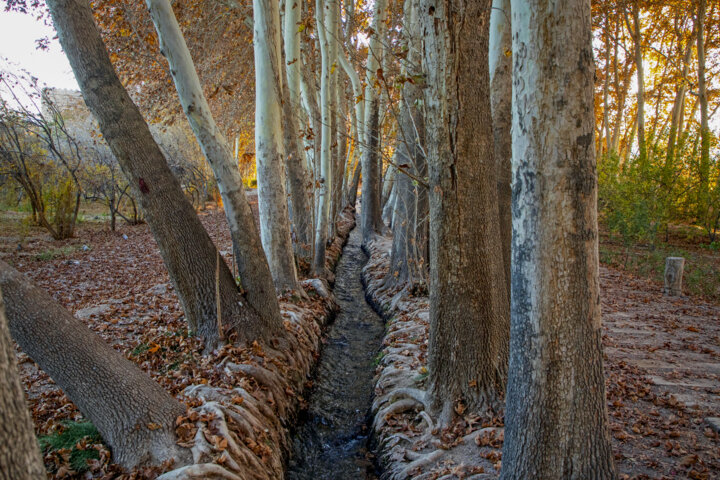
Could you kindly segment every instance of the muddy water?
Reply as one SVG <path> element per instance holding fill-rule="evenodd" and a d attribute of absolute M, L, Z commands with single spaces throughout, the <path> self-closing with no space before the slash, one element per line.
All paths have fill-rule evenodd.
<path fill-rule="evenodd" d="M 351 233 L 336 271 L 335 295 L 340 308 L 334 323 L 328 328 L 327 339 L 321 355 L 309 400 L 309 408 L 293 438 L 293 454 L 288 464 L 286 479 L 293 480 L 376 479 L 375 468 L 368 451 L 369 415 L 373 389 L 374 361 L 381 345 L 384 331 L 383 321 L 366 302 L 361 280 L 361 271 L 368 259 L 361 249 L 361 231 L 356 227 Z"/>

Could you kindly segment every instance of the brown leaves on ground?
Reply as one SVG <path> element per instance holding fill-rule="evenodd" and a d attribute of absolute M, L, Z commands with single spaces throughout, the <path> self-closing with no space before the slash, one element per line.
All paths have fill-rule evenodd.
<path fill-rule="evenodd" d="M 708 417 L 718 417 L 720 410 L 720 306 L 692 297 L 671 298 L 663 296 L 661 286 L 619 271 L 601 268 L 604 355 L 609 424 L 616 464 L 621 479 L 703 479 L 720 478 L 720 434 L 709 425 Z M 446 454 L 413 470 L 413 475 L 428 474 L 427 478 L 464 478 L 471 466 L 497 476 L 501 467 L 502 432 L 489 430 L 474 437 L 475 451 L 468 455 L 467 445 L 461 442 L 472 431 L 493 426 L 502 427 L 501 418 L 487 423 L 471 417 L 463 406 L 455 405 L 455 412 L 461 417 L 453 427 L 440 432 L 435 429 L 431 438 L 423 437 L 423 423 L 413 409 L 394 414 L 384 423 L 383 434 L 387 439 L 399 434 L 410 439 L 408 450 L 424 455 L 440 449 Z M 427 346 L 428 322 L 417 313 L 427 310 L 426 299 L 409 296 L 402 301 L 389 324 L 385 347 L 413 344 Z M 389 242 L 382 238 L 375 245 L 367 273 L 370 285 L 380 284 L 387 271 Z M 381 361 L 377 369 L 378 375 L 386 370 L 410 368 L 425 373 L 426 355 L 422 348 L 411 364 L 395 355 L 392 362 Z M 398 450 L 398 439 L 385 442 L 387 468 L 394 464 L 408 465 L 416 455 L 407 455 Z M 384 292 L 378 301 L 388 303 L 395 292 Z M 401 324 L 406 334 L 394 335 L 395 324 Z M 387 395 L 386 387 L 377 387 L 376 395 Z M 418 375 L 415 382 L 422 388 L 424 375 Z M 410 330 L 413 325 L 421 328 Z"/>
<path fill-rule="evenodd" d="M 246 348 L 229 344 L 210 355 L 202 356 L 204 346 L 200 340 L 189 335 L 182 311 L 153 238 L 147 225 L 121 227 L 118 232 L 112 233 L 92 224 L 82 224 L 75 237 L 58 246 L 42 233 L 25 240 L 22 251 L 16 249 L 16 238 L 0 238 L 0 255 L 80 318 L 106 341 L 138 365 L 174 396 L 192 384 L 206 384 L 230 390 L 238 385 L 250 393 L 265 389 L 252 377 L 239 373 L 230 373 L 221 366 L 227 362 L 263 364 L 266 360 L 265 348 L 256 342 Z M 81 414 L 49 377 L 23 353 L 18 352 L 20 370 L 38 435 L 45 435 L 62 428 L 62 421 L 82 419 Z M 103 444 L 82 446 L 97 450 L 99 459 L 87 460 L 88 468 L 81 478 L 153 479 L 172 465 L 142 468 L 126 473 L 112 462 L 110 452 Z M 198 215 L 229 266 L 233 265 L 231 242 L 223 211 L 212 209 Z M 178 418 L 175 425 L 180 445 L 192 447 L 200 422 L 212 426 L 212 420 L 194 411 L 202 402 L 194 398 L 180 397 L 189 408 L 186 414 Z M 79 474 L 69 466 L 70 452 L 54 451 L 44 458 L 52 478 L 79 478 Z M 322 315 L 326 312 L 325 301 L 310 291 L 310 300 L 281 297 L 281 305 Z M 211 429 L 203 432 L 206 440 L 221 452 L 227 447 L 227 440 Z M 261 459 L 270 456 L 269 447 L 248 438 L 244 441 Z M 342 240 L 336 239 L 328 251 L 329 266 L 333 267 L 342 248 Z M 299 406 L 305 402 L 300 394 L 289 387 L 285 393 Z M 44 254 L 51 247 L 68 253 L 49 259 Z M 231 398 L 232 404 L 241 405 L 245 399 L 238 395 Z M 269 358 L 281 372 L 288 368 L 273 358 Z M 352 226 L 352 218 L 341 227 L 346 233 Z M 150 424 L 147 428 L 158 429 L 160 425 Z"/>

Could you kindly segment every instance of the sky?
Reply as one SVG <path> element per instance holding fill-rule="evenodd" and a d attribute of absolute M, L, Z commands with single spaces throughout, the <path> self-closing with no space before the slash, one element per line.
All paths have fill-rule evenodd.
<path fill-rule="evenodd" d="M 44 24 L 42 20 L 36 20 L 34 16 L 15 12 L 7 12 L 0 8 L 0 68 L 8 68 L 13 71 L 25 69 L 47 86 L 52 87 L 79 90 L 78 86 L 66 57 L 61 48 L 57 39 L 52 39 L 55 35 L 53 28 Z M 51 39 L 49 50 L 37 50 L 35 41 L 46 36 Z"/>

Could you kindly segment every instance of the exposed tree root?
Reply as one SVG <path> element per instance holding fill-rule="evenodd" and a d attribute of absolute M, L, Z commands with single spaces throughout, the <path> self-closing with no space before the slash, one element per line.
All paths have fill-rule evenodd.
<path fill-rule="evenodd" d="M 192 405 L 185 416 L 178 419 L 179 428 L 194 432 L 191 438 L 181 439 L 191 448 L 194 464 L 170 471 L 159 477 L 164 480 L 192 480 L 199 479 L 236 480 L 270 480 L 282 478 L 285 457 L 289 451 L 289 436 L 287 428 L 292 422 L 300 404 L 298 392 L 302 391 L 319 352 L 322 327 L 336 307 L 328 287 L 323 280 L 314 279 L 303 282 L 305 290 L 314 290 L 315 297 L 321 299 L 321 309 L 317 303 L 301 304 L 282 302 L 281 306 L 287 335 L 268 345 L 254 344 L 238 353 L 230 346 L 224 348 L 229 354 L 214 368 L 224 376 L 241 379 L 237 388 L 223 388 L 207 384 L 189 386 L 182 392 L 187 404 Z M 345 241 L 354 224 L 353 211 L 346 210 L 338 227 L 338 236 L 327 251 L 327 268 L 334 269 Z"/>
<path fill-rule="evenodd" d="M 410 297 L 405 289 L 392 288 L 385 282 L 389 261 L 390 239 L 380 237 L 366 248 L 371 257 L 363 272 L 363 281 L 369 302 L 386 317 L 388 327 L 377 369 L 375 395 L 372 410 L 374 416 L 373 429 L 378 441 L 378 457 L 384 469 L 382 478 L 387 480 L 473 479 L 498 478 L 503 434 L 502 428 L 492 427 L 481 428 L 482 424 L 475 419 L 461 418 L 460 422 L 452 423 L 449 419 L 453 417 L 453 405 L 449 404 L 446 412 L 436 415 L 432 414 L 425 389 L 429 304 L 427 297 Z M 453 429 L 443 429 L 446 424 Z"/>

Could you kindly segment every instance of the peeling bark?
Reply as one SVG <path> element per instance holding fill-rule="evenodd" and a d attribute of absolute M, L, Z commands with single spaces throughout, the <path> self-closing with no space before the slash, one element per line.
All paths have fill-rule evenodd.
<path fill-rule="evenodd" d="M 608 429 L 603 367 L 599 289 L 597 206 L 597 183 L 594 142 L 594 76 L 590 0 L 512 0 L 512 26 L 514 61 L 513 84 L 513 221 L 511 335 L 509 373 L 505 417 L 506 426 L 501 478 L 505 480 L 533 478 L 614 479 L 615 473 Z"/>

